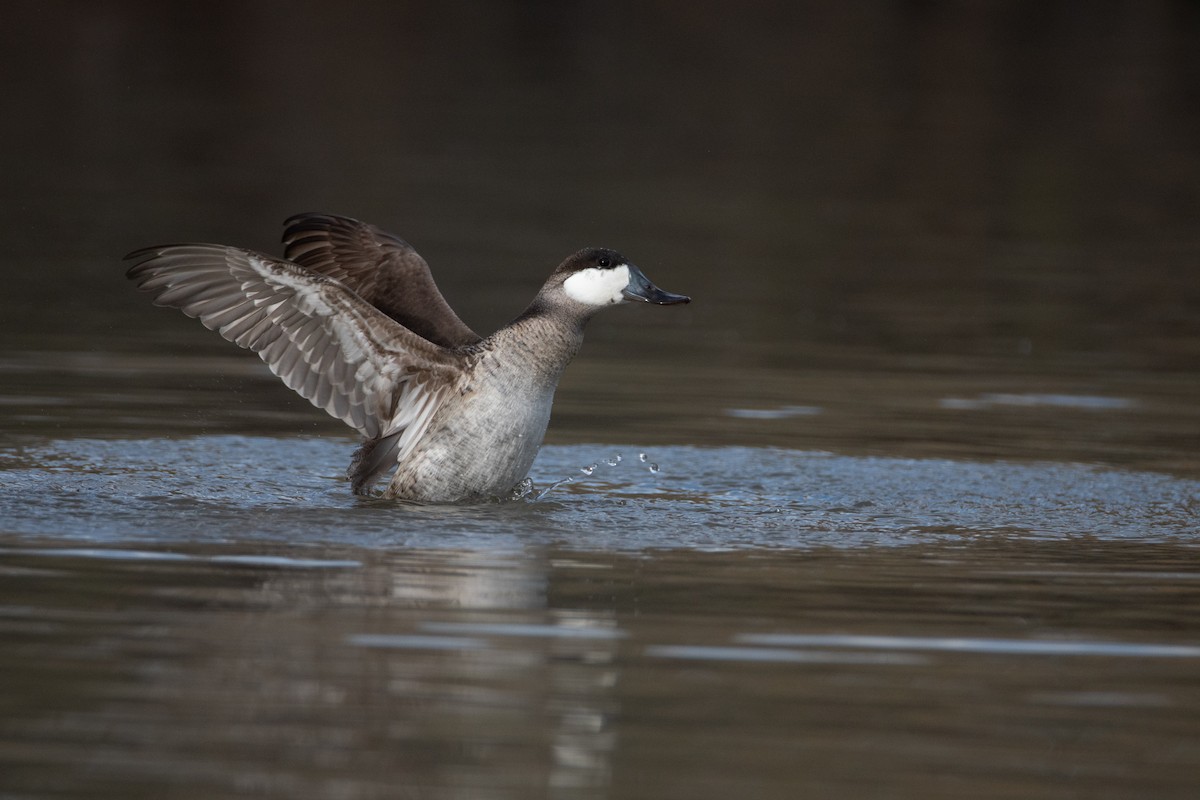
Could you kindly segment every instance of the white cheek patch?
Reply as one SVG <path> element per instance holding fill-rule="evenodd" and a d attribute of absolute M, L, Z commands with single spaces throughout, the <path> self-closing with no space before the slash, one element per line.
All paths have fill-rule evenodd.
<path fill-rule="evenodd" d="M 574 300 L 587 305 L 602 306 L 624 302 L 622 291 L 628 286 L 630 278 L 629 268 L 623 265 L 612 269 L 589 268 L 575 273 L 564 282 L 563 287 L 567 295 Z"/>

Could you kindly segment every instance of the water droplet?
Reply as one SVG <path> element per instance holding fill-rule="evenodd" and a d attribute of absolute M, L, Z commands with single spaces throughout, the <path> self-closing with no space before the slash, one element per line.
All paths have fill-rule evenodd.
<path fill-rule="evenodd" d="M 646 453 L 643 452 L 638 454 L 638 458 L 640 462 L 644 463 L 647 461 L 647 457 Z"/>
<path fill-rule="evenodd" d="M 535 488 L 532 479 L 526 477 L 513 487 L 510 497 L 513 500 L 520 500 L 525 498 L 532 494 Z"/>
<path fill-rule="evenodd" d="M 580 471 L 584 474 L 590 476 L 593 474 L 599 465 L 594 463 L 588 466 L 580 468 Z"/>
<path fill-rule="evenodd" d="M 534 502 L 541 501 L 548 494 L 559 487 L 568 484 L 573 483 L 575 479 L 574 477 L 566 477 L 555 482 L 550 485 L 544 490 L 537 494 L 534 498 Z"/>
<path fill-rule="evenodd" d="M 605 464 L 610 467 L 616 467 L 620 463 L 621 459 L 619 453 L 617 456 L 605 460 Z"/>
<path fill-rule="evenodd" d="M 649 472 L 654 473 L 658 473 L 660 469 L 659 464 L 651 462 L 648 466 Z"/>

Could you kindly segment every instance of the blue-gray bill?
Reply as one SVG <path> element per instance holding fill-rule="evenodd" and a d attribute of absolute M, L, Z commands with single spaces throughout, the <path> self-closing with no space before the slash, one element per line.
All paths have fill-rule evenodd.
<path fill-rule="evenodd" d="M 689 303 L 689 296 L 667 292 L 658 288 L 634 265 L 628 264 L 630 276 L 629 283 L 621 293 L 626 299 L 646 302 L 663 305 Z"/>

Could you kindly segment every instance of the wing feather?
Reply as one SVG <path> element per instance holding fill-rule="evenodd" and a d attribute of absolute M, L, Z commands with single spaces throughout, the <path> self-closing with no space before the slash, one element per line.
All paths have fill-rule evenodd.
<path fill-rule="evenodd" d="M 177 308 L 240 346 L 254 351 L 287 386 L 371 439 L 386 437 L 397 444 L 395 458 L 406 455 L 423 433 L 433 413 L 447 395 L 464 367 L 464 356 L 422 338 L 377 309 L 336 278 L 314 273 L 302 266 L 242 249 L 210 244 L 184 244 L 138 250 L 126 257 L 134 262 L 127 274 L 140 288 L 153 294 L 155 304 Z"/>
<path fill-rule="evenodd" d="M 430 341 L 447 348 L 476 343 L 481 338 L 458 317 L 441 294 L 424 259 L 406 242 L 371 225 L 346 217 L 307 213 L 288 218 L 284 238 L 286 259 L 343 283 L 364 299 L 407 328 Z"/>

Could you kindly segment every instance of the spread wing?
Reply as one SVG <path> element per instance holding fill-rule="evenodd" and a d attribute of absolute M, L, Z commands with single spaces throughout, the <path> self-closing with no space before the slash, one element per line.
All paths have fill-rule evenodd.
<path fill-rule="evenodd" d="M 292 264 L 247 250 L 211 244 L 179 244 L 138 250 L 126 257 L 135 262 L 126 274 L 143 290 L 152 293 L 156 305 L 178 308 L 230 341 L 255 352 L 286 385 L 370 439 L 386 438 L 390 455 L 401 460 L 421 436 L 434 412 L 454 388 L 465 358 L 413 333 L 369 304 L 343 283 Z"/>
<path fill-rule="evenodd" d="M 312 213 L 306 213 L 288 218 L 283 239 L 286 259 L 344 283 L 369 303 L 420 336 L 445 347 L 472 344 L 482 339 L 458 317 L 440 293 L 425 260 L 406 242 L 375 227 L 350 218 Z"/>

